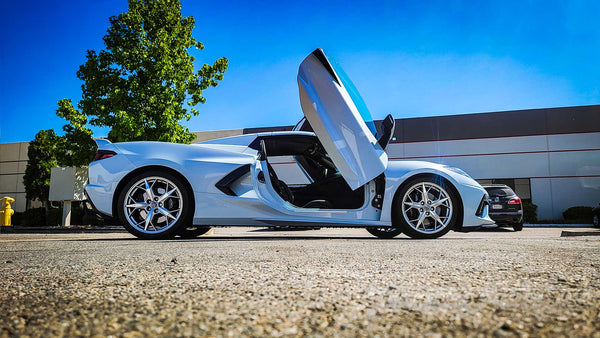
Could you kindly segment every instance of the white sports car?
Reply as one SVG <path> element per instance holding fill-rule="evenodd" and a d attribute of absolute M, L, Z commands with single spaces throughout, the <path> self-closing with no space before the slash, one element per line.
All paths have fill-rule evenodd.
<path fill-rule="evenodd" d="M 391 238 L 403 233 L 413 238 L 437 238 L 451 230 L 462 231 L 493 223 L 488 216 L 487 192 L 461 169 L 427 162 L 388 160 L 385 149 L 394 132 L 394 120 L 390 115 L 381 124 L 378 132 L 361 97 L 341 68 L 330 62 L 320 48 L 306 57 L 299 67 L 298 80 L 301 104 L 305 117 L 292 131 L 248 134 L 188 145 L 156 142 L 130 142 L 113 144 L 106 140 L 98 139 L 98 152 L 89 167 L 89 183 L 85 189 L 92 207 L 102 215 L 118 218 L 129 232 L 140 238 L 158 239 L 176 236 L 193 237 L 202 234 L 213 226 L 320 227 L 360 227 L 381 238 Z M 290 178 L 294 169 L 301 179 Z"/>

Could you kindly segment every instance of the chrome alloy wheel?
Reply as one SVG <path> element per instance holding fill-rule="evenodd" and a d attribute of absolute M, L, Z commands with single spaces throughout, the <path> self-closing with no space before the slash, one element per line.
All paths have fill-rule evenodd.
<path fill-rule="evenodd" d="M 405 220 L 409 226 L 420 233 L 431 234 L 438 232 L 446 228 L 452 219 L 453 208 L 452 201 L 448 193 L 440 186 L 431 182 L 420 182 L 410 187 L 405 194 L 402 201 L 402 213 Z"/>
<path fill-rule="evenodd" d="M 172 227 L 178 220 L 182 213 L 183 199 L 182 194 L 178 187 L 171 181 L 162 177 L 152 176 L 140 180 L 133 184 L 126 194 L 123 203 L 124 213 L 129 224 L 141 232 L 150 234 L 163 232 Z"/>

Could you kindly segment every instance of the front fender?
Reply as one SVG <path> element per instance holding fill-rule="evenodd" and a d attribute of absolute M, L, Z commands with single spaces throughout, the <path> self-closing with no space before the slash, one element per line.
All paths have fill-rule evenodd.
<path fill-rule="evenodd" d="M 391 223 L 392 219 L 392 209 L 394 197 L 396 193 L 403 183 L 412 177 L 422 174 L 429 174 L 442 177 L 452 184 L 458 193 L 463 207 L 463 227 L 477 226 L 494 223 L 487 215 L 487 208 L 482 216 L 476 216 L 475 214 L 480 202 L 487 194 L 485 190 L 473 179 L 448 169 L 444 166 L 439 164 L 421 161 L 390 161 L 385 172 L 386 182 L 381 221 Z"/>

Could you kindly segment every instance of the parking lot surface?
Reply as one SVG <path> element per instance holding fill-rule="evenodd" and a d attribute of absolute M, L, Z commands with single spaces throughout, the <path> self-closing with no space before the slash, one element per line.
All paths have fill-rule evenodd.
<path fill-rule="evenodd" d="M 399 336 L 430 334 L 434 336 L 600 336 L 600 236 L 561 236 L 562 228 L 525 228 L 522 232 L 494 229 L 469 233 L 452 233 L 438 240 L 411 240 L 403 236 L 390 240 L 378 240 L 362 229 L 326 229 L 315 231 L 270 231 L 254 228 L 217 228 L 213 235 L 190 240 L 141 241 L 125 233 L 65 234 L 0 234 L 0 336 L 24 335 L 37 336 L 59 335 L 174 336 L 332 336 L 382 335 Z"/>

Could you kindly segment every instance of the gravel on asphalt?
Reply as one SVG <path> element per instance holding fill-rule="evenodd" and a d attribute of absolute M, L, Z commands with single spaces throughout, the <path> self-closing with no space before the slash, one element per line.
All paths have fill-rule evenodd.
<path fill-rule="evenodd" d="M 359 229 L 324 230 L 307 232 L 262 232 L 233 229 L 216 229 L 215 235 L 191 240 L 141 241 L 126 234 L 48 235 L 0 235 L 0 336 L 108 336 L 138 337 L 163 335 L 170 336 L 407 336 L 417 335 L 440 336 L 600 336 L 600 242 L 598 237 L 560 237 L 560 230 L 526 229 L 522 232 L 496 231 L 450 235 L 437 240 L 410 240 L 402 236 L 394 240 L 378 240 Z"/>

